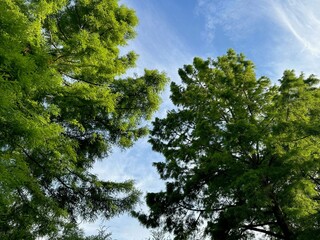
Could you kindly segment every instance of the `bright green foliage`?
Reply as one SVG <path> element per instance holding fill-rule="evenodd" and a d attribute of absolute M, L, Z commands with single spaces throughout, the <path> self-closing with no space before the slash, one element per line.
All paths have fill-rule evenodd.
<path fill-rule="evenodd" d="M 165 119 L 156 119 L 150 140 L 154 149 L 165 156 L 166 162 L 154 163 L 162 179 L 166 181 L 166 190 L 156 193 L 148 193 L 147 203 L 151 211 L 149 215 L 135 213 L 141 222 L 150 227 L 157 227 L 160 223 L 168 230 L 174 233 L 177 239 L 185 239 L 194 232 L 203 230 L 211 239 L 251 239 L 255 233 L 265 234 L 265 239 L 313 239 L 320 234 L 320 180 L 319 176 L 320 164 L 320 103 L 319 80 L 312 76 L 306 78 L 302 75 L 298 76 L 292 71 L 285 71 L 279 86 L 273 86 L 266 77 L 256 78 L 253 63 L 231 50 L 226 55 L 213 60 L 194 59 L 193 65 L 186 65 L 179 72 L 183 85 L 171 84 L 172 98 L 178 109 L 170 111 Z"/>
<path fill-rule="evenodd" d="M 167 81 L 164 75 L 152 70 L 146 70 L 144 75 L 135 79 L 121 77 L 127 69 L 134 66 L 136 56 L 133 52 L 120 56 L 119 47 L 125 45 L 135 35 L 134 28 L 138 22 L 134 11 L 124 6 L 119 6 L 117 0 L 0 0 L 0 7 L 0 188 L 0 239 L 33 239 L 37 237 L 53 234 L 66 224 L 79 218 L 93 220 L 100 214 L 107 218 L 131 209 L 138 199 L 139 193 L 133 186 L 133 181 L 118 183 L 99 180 L 96 176 L 88 172 L 96 160 L 108 155 L 113 146 L 124 148 L 131 146 L 135 140 L 147 133 L 146 127 L 140 125 L 143 121 L 148 120 L 159 105 L 159 95 Z"/>

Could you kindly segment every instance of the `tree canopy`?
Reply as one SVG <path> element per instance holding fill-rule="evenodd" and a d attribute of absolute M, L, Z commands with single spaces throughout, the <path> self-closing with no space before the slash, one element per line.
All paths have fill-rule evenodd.
<path fill-rule="evenodd" d="M 107 219 L 122 212 L 130 210 L 138 200 L 139 192 L 134 187 L 132 181 L 120 182 L 102 181 L 89 171 L 95 161 L 106 157 L 114 146 L 125 148 L 130 147 L 135 140 L 147 134 L 147 130 L 143 123 L 148 120 L 158 107 L 160 100 L 159 95 L 167 81 L 165 75 L 153 70 L 145 70 L 144 76 L 124 77 L 127 69 L 134 67 L 137 56 L 134 52 L 120 55 L 120 48 L 136 35 L 134 29 L 138 22 L 135 12 L 125 6 L 119 5 L 117 0 L 0 0 L 0 7 L 0 173 L 0 239 L 34 239 L 40 236 L 53 236 L 67 225 L 75 223 L 78 219 L 93 220 L 101 214 Z"/>
<path fill-rule="evenodd" d="M 256 78 L 254 64 L 242 54 L 236 54 L 233 50 L 229 50 L 226 55 L 213 59 L 204 60 L 195 57 L 192 65 L 186 65 L 178 71 L 183 84 L 171 83 L 171 98 L 177 109 L 169 111 L 164 119 L 156 119 L 151 134 L 150 140 L 154 150 L 164 154 L 165 162 L 154 163 L 161 177 L 166 183 L 166 190 L 155 193 L 148 193 L 146 200 L 150 210 L 149 214 L 135 213 L 142 223 L 149 227 L 161 227 L 174 233 L 176 239 L 186 239 L 195 232 L 202 232 L 211 239 L 253 239 L 257 233 L 264 235 L 266 239 L 312 239 L 316 236 L 320 236 L 320 187 L 319 182 L 320 158 L 320 103 L 319 79 L 314 76 L 296 75 L 294 71 L 285 71 L 278 84 L 273 85 L 267 77 Z"/>

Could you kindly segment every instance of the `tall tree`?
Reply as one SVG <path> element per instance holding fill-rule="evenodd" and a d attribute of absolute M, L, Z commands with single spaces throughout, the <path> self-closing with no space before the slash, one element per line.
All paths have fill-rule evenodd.
<path fill-rule="evenodd" d="M 267 77 L 256 78 L 253 63 L 245 59 L 243 54 L 238 55 L 231 49 L 226 55 L 219 57 L 215 60 L 195 58 L 192 65 L 186 65 L 178 71 L 182 81 L 182 85 L 171 83 L 171 98 L 177 109 L 169 111 L 166 118 L 155 120 L 150 140 L 154 150 L 165 155 L 165 162 L 154 163 L 161 177 L 166 183 L 166 189 L 160 192 L 147 194 L 147 203 L 150 209 L 150 214 L 135 213 L 142 223 L 149 227 L 156 227 L 162 224 L 164 228 L 174 233 L 177 239 L 185 239 L 194 232 L 204 230 L 206 235 L 213 239 L 252 239 L 257 233 L 269 239 L 312 239 L 316 236 L 320 236 L 320 216 L 319 212 L 320 190 L 319 186 L 320 154 L 320 129 L 319 125 L 320 113 L 318 79 L 314 76 L 307 77 L 295 75 L 294 71 L 285 71 L 279 85 L 272 86 L 270 81 Z"/>
<path fill-rule="evenodd" d="M 132 181 L 120 182 L 102 181 L 89 172 L 95 161 L 108 155 L 114 146 L 125 148 L 130 147 L 134 141 L 148 133 L 143 123 L 156 111 L 160 101 L 159 95 L 167 81 L 165 75 L 153 70 L 145 70 L 144 76 L 133 78 L 123 76 L 127 69 L 134 66 L 137 56 L 133 51 L 121 56 L 119 49 L 135 36 L 134 28 L 138 22 L 134 11 L 118 4 L 118 0 L 0 0 L 0 170 L 0 239 L 34 239 L 40 236 L 50 236 L 79 219 L 94 220 L 99 214 L 108 219 L 113 216 L 132 209 L 138 199 L 139 193 L 134 187 Z"/>

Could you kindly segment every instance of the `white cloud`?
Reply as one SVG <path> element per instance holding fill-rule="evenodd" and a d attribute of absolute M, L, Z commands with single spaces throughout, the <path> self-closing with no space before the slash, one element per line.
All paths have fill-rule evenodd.
<path fill-rule="evenodd" d="M 320 58 L 320 14 L 317 13 L 320 8 L 320 2 L 316 0 L 301 1 L 299 0 L 234 0 L 226 1 L 198 0 L 198 14 L 201 14 L 206 20 L 205 33 L 207 40 L 213 42 L 220 36 L 217 34 L 223 34 L 225 38 L 233 42 L 234 46 L 246 46 L 245 53 L 252 51 L 252 57 L 256 58 L 257 70 L 259 70 L 259 65 L 272 77 L 280 78 L 284 69 L 294 69 L 299 73 L 301 70 L 307 74 L 313 73 L 319 75 L 319 69 L 318 65 Z M 259 35 L 263 34 L 264 39 L 259 39 Z"/>
<path fill-rule="evenodd" d="M 222 32 L 229 38 L 235 40 L 243 39 L 244 38 L 253 31 L 256 26 L 265 16 L 264 8 L 266 8 L 267 0 L 262 0 L 258 1 L 252 0 L 231 0 L 227 1 L 223 0 L 211 1 L 213 0 L 197 0 L 197 8 L 196 10 L 197 14 L 204 16 L 206 22 L 205 25 L 205 30 L 204 34 L 208 42 L 213 42 L 217 34 Z"/>
<path fill-rule="evenodd" d="M 287 1 L 280 1 L 272 0 L 270 2 L 273 15 L 272 16 L 275 22 L 284 30 L 282 34 L 279 38 L 279 42 L 278 46 L 275 46 L 274 59 L 280 59 L 274 62 L 275 69 L 282 67 L 304 72 L 307 74 L 315 74 L 320 76 L 319 66 L 320 58 L 320 16 L 318 13 L 318 9 L 320 9 L 320 1 L 299 1 L 295 0 Z"/>
<path fill-rule="evenodd" d="M 283 27 L 289 31 L 303 47 L 303 50 L 309 51 L 309 53 L 318 57 L 320 56 L 320 16 L 318 11 L 320 8 L 320 1 L 293 1 L 295 0 L 287 1 L 277 1 L 273 0 L 269 2 L 271 2 L 272 6 L 275 11 L 275 17 L 278 22 L 283 25 Z"/>

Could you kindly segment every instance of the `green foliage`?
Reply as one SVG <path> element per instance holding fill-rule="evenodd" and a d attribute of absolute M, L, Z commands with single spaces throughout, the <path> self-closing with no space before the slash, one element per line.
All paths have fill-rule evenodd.
<path fill-rule="evenodd" d="M 151 237 L 150 237 L 146 240 L 170 240 L 170 238 L 165 236 L 167 235 L 165 231 L 161 230 L 154 230 L 152 231 L 151 232 Z"/>
<path fill-rule="evenodd" d="M 80 229 L 74 224 L 69 224 L 65 226 L 62 232 L 62 233 L 59 234 L 54 236 L 50 236 L 50 239 L 53 240 L 112 240 L 111 233 L 108 233 L 104 227 L 100 228 L 97 235 L 85 236 L 84 232 Z"/>
<path fill-rule="evenodd" d="M 312 239 L 316 236 L 320 236 L 319 201 L 319 160 L 320 148 L 319 121 L 320 113 L 318 79 L 314 76 L 307 77 L 295 75 L 294 71 L 285 71 L 279 85 L 274 87 L 266 77 L 256 78 L 253 63 L 245 59 L 242 54 L 238 55 L 231 49 L 227 54 L 214 60 L 195 58 L 193 64 L 184 66 L 179 72 L 183 85 L 171 84 L 171 99 L 178 109 L 169 111 L 166 118 L 155 120 L 150 140 L 154 150 L 164 154 L 166 162 L 154 163 L 162 179 L 166 181 L 166 190 L 156 193 L 148 193 L 147 202 L 151 214 L 135 213 L 141 222 L 149 227 L 156 227 L 164 223 L 164 229 L 174 233 L 176 239 L 185 239 L 195 231 L 204 230 L 206 235 L 214 239 L 252 239 L 255 233 L 265 234 L 265 238 L 276 239 Z"/>
<path fill-rule="evenodd" d="M 99 215 L 103 215 L 107 219 L 123 212 L 131 210 L 138 199 L 139 193 L 134 187 L 132 181 L 117 183 L 100 180 L 89 172 L 95 161 L 109 154 L 113 146 L 124 148 L 130 147 L 133 142 L 147 133 L 147 128 L 141 124 L 150 118 L 160 104 L 159 94 L 167 81 L 166 77 L 154 70 L 146 70 L 145 75 L 135 78 L 122 77 L 128 68 L 133 67 L 137 56 L 132 51 L 121 57 L 119 48 L 135 36 L 134 27 L 138 24 L 134 11 L 124 6 L 119 6 L 116 0 L 0 0 L 0 148 L 0 239 L 34 239 L 41 236 L 48 236 L 63 229 L 65 225 L 76 222 L 78 218 L 86 220 L 94 220 Z"/>

